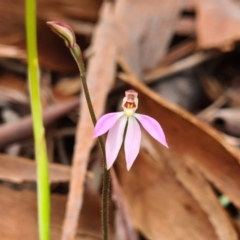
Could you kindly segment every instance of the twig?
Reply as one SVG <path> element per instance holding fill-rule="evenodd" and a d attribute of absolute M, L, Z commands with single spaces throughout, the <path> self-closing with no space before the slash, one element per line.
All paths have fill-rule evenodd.
<path fill-rule="evenodd" d="M 153 82 L 160 79 L 161 78 L 166 77 L 168 76 L 179 72 L 190 68 L 200 64 L 217 56 L 219 55 L 215 53 L 209 53 L 199 52 L 176 62 L 170 65 L 166 66 L 164 66 L 154 69 L 147 74 L 143 77 L 144 82 L 147 83 Z"/>
<path fill-rule="evenodd" d="M 164 65 L 168 65 L 173 63 L 179 59 L 185 57 L 185 56 L 191 54 L 195 49 L 196 51 L 197 43 L 195 39 L 189 39 L 185 41 L 178 44 L 171 48 L 169 52 L 164 56 L 160 63 L 161 66 L 158 67 L 162 67 Z"/>
<path fill-rule="evenodd" d="M 33 132 L 32 131 L 32 117 L 30 116 L 26 116 L 18 121 L 3 125 L 0 128 L 0 149 L 4 148 L 6 146 L 9 144 L 23 140 L 24 140 L 32 136 Z M 43 112 L 43 118 L 44 126 L 48 126 L 58 118 L 64 115 L 79 105 L 79 98 L 76 97 L 69 100 L 60 104 L 53 105 L 49 107 L 45 110 Z"/>
<path fill-rule="evenodd" d="M 210 105 L 206 108 L 197 114 L 197 117 L 203 120 L 206 119 L 209 113 L 212 113 L 213 110 L 218 108 L 222 106 L 227 103 L 228 98 L 226 94 L 221 95 L 219 98 L 218 98 Z"/>

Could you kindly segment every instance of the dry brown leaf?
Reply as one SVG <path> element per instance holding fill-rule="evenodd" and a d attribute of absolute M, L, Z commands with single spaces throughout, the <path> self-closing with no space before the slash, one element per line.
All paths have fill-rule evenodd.
<path fill-rule="evenodd" d="M 98 10 L 102 1 L 100 0 L 91 0 L 73 1 L 69 2 L 50 0 L 52 1 L 40 0 L 38 3 L 38 36 L 39 62 L 42 67 L 61 73 L 77 73 L 78 69 L 69 51 L 62 40 L 52 32 L 46 24 L 47 21 L 52 20 L 56 20 L 68 22 L 68 20 L 74 19 L 96 21 L 98 17 Z M 22 0 L 18 1 L 14 0 L 9 0 L 9 1 L 1 3 L 0 13 L 2 22 L 5 22 L 0 27 L 0 34 L 1 44 L 11 45 L 25 49 L 25 32 L 24 23 L 25 19 L 24 14 L 24 6 L 25 2 Z M 87 44 L 83 40 L 82 42 L 82 46 Z"/>
<path fill-rule="evenodd" d="M 230 239 L 228 240 L 239 239 L 230 219 L 230 218 L 220 204 L 215 194 L 209 184 L 206 180 L 198 170 L 197 166 L 194 164 L 194 160 L 190 158 L 188 160 L 187 158 L 182 161 L 179 161 L 176 156 L 170 154 L 166 158 L 174 170 L 177 178 L 189 192 L 208 216 L 209 222 L 213 226 L 217 236 L 219 240 L 225 240 Z"/>
<path fill-rule="evenodd" d="M 9 58 L 20 59 L 24 59 L 26 58 L 26 54 L 25 51 L 23 51 L 18 48 L 13 46 L 0 44 L 0 57 L 3 58 Z"/>
<path fill-rule="evenodd" d="M 190 240 L 203 240 L 207 239 L 216 240 L 229 240 L 238 239 L 235 231 L 231 223 L 226 214 L 219 204 L 208 184 L 198 179 L 194 172 L 193 173 L 183 164 L 183 169 L 178 169 L 176 165 L 174 170 L 182 177 L 185 177 L 184 173 L 189 177 L 181 181 L 192 186 L 191 191 L 183 186 L 176 177 L 175 173 L 167 161 L 169 159 L 162 154 L 159 145 L 153 146 L 153 150 L 158 153 L 153 154 L 148 146 L 144 146 L 139 155 L 130 172 L 127 172 L 125 164 L 125 158 L 122 153 L 117 161 L 117 170 L 121 185 L 124 191 L 130 211 L 136 227 L 150 240 L 161 239 L 175 240 L 179 239 Z M 206 206 L 207 212 L 202 206 Z M 209 192 L 205 191 L 206 186 Z M 149 138 L 144 135 L 143 138 Z M 177 160 L 179 159 L 172 159 L 172 161 Z M 222 233 L 221 237 L 217 236 Z M 193 182 L 188 182 L 190 180 Z"/>
<path fill-rule="evenodd" d="M 0 206 L 1 204 L 0 213 L 1 216 L 0 221 L 0 232 L 1 240 L 14 240 L 18 239 L 31 240 L 37 240 L 37 233 L 38 229 L 37 224 L 37 204 L 36 193 L 27 190 L 21 191 L 15 191 L 9 188 L 0 185 L 1 196 L 0 194 Z M 86 191 L 83 206 L 78 224 L 76 240 L 94 240 L 101 239 L 100 209 L 100 196 Z M 51 240 L 60 240 L 61 226 L 63 220 L 66 200 L 66 196 L 54 194 L 51 197 Z M 110 238 L 112 238 L 113 229 L 111 224 Z"/>
<path fill-rule="evenodd" d="M 224 193 L 238 206 L 240 206 L 240 167 L 239 165 L 240 155 L 239 151 L 231 147 L 210 127 L 202 123 L 193 116 L 176 106 L 165 101 L 156 94 L 142 84 L 133 75 L 124 76 L 125 81 L 133 86 L 139 93 L 139 107 L 138 112 L 149 115 L 160 122 L 166 134 L 169 146 L 169 150 L 162 147 L 152 139 L 148 140 L 149 136 L 143 136 L 143 147 L 130 172 L 126 172 L 125 159 L 122 155 L 117 162 L 117 172 L 135 223 L 138 228 L 150 239 L 213 239 L 230 240 L 238 238 L 229 218 L 219 204 L 216 196 L 208 183 L 204 177 L 213 183 L 218 189 Z"/>
<path fill-rule="evenodd" d="M 23 158 L 19 157 L 6 155 L 4 154 L 0 154 L 0 179 L 2 180 L 11 182 L 16 183 L 21 183 L 29 181 L 36 181 L 36 162 L 30 159 Z M 50 176 L 50 181 L 51 183 L 62 182 L 68 182 L 70 178 L 70 167 L 64 165 L 51 163 L 49 166 Z"/>
<path fill-rule="evenodd" d="M 133 0 L 120 0 L 116 2 L 115 13 L 115 19 L 119 40 L 118 44 L 122 55 L 124 59 L 138 77 L 142 75 L 143 70 L 150 69 L 156 67 L 166 52 L 169 44 L 174 33 L 179 16 L 185 2 L 181 0 L 162 1 L 156 0 L 146 1 L 142 0 L 137 2 Z"/>
<path fill-rule="evenodd" d="M 238 206 L 240 206 L 240 168 L 239 164 L 240 158 L 240 152 L 236 149 L 229 146 L 219 134 L 212 128 L 202 122 L 179 107 L 175 105 L 165 101 L 155 93 L 146 87 L 133 76 L 126 75 L 121 78 L 145 95 L 140 95 L 139 112 L 148 114 L 149 113 L 162 124 L 164 130 L 165 130 L 170 148 L 176 155 L 183 158 L 190 157 L 194 159 L 198 168 L 208 180 L 212 182 L 219 190 L 223 192 Z"/>
<path fill-rule="evenodd" d="M 81 80 L 80 76 L 76 76 L 78 77 L 70 78 L 64 78 L 57 82 L 53 89 L 54 95 L 55 96 L 71 96 L 75 94 L 80 92 L 81 88 Z"/>
<path fill-rule="evenodd" d="M 28 97 L 26 91 L 26 83 L 24 78 L 18 77 L 16 75 L 8 74 L 4 74 L 0 76 L 0 102 L 1 104 L 6 103 L 19 103 L 24 105 L 28 105 Z"/>
<path fill-rule="evenodd" d="M 92 58 L 88 61 L 87 78 L 88 86 L 96 116 L 98 119 L 104 110 L 106 98 L 114 82 L 115 76 L 115 70 L 116 56 L 117 52 L 115 42 L 114 27 L 112 21 L 112 4 L 106 1 L 102 8 L 101 18 L 94 35 L 93 42 L 91 47 L 93 54 Z M 89 113 L 84 94 L 81 94 L 81 107 L 79 115 L 81 116 L 78 125 L 73 159 L 73 163 L 70 187 L 70 192 L 67 207 L 66 215 L 63 228 L 62 240 L 72 240 L 74 239 L 79 212 L 82 206 L 84 185 L 86 170 L 90 152 L 95 142 L 92 136 L 93 130 L 93 124 L 91 119 Z M 104 63 L 106 67 L 102 67 Z"/>
<path fill-rule="evenodd" d="M 196 27 L 195 25 L 195 21 L 192 17 L 184 16 L 179 20 L 179 21 L 176 27 L 176 34 L 182 36 L 195 36 L 195 31 Z"/>
<path fill-rule="evenodd" d="M 229 0 L 203 0 L 201 1 L 195 0 L 195 6 L 197 14 L 196 24 L 197 38 L 199 47 L 204 49 L 213 48 L 219 48 L 223 50 L 230 50 L 233 48 L 236 41 L 239 41 L 240 37 L 240 6 L 237 1 Z"/>
<path fill-rule="evenodd" d="M 163 58 L 160 64 L 163 65 L 167 65 L 171 64 L 179 59 L 180 59 L 192 53 L 196 50 L 196 40 L 194 39 L 188 39 L 180 43 L 175 46 L 173 46 Z"/>
<path fill-rule="evenodd" d="M 129 173 L 127 173 L 124 161 L 124 156 L 121 155 L 117 163 L 117 170 L 121 185 L 123 189 L 136 227 L 149 239 L 176 239 L 180 238 L 185 239 L 202 239 L 200 233 L 207 229 L 208 229 L 204 239 L 217 239 L 212 228 L 209 225 L 207 221 L 207 217 L 202 211 L 190 195 L 179 186 L 172 171 L 162 164 L 154 162 L 154 158 L 143 150 L 141 150 L 136 162 Z"/>
<path fill-rule="evenodd" d="M 28 97 L 24 94 L 18 91 L 7 87 L 1 86 L 0 87 L 0 105 L 15 104 L 20 105 L 25 107 L 23 108 L 29 109 L 29 101 Z"/>
<path fill-rule="evenodd" d="M 57 14 L 60 15 L 70 18 L 75 19 L 82 19 L 86 21 L 86 20 L 95 21 L 98 19 L 98 11 L 102 3 L 102 0 L 84 0 L 80 1 L 70 0 L 67 2 L 63 0 L 51 0 L 53 1 L 40 0 L 39 3 L 39 10 L 43 9 L 46 11 L 39 11 L 39 15 L 43 18 L 47 18 L 52 17 Z M 58 10 L 56 13 L 56 5 Z"/>
<path fill-rule="evenodd" d="M 3 87 L 18 91 L 22 93 L 22 94 L 26 93 L 26 82 L 24 78 L 17 77 L 16 75 L 8 74 L 4 74 L 0 76 L 0 86 Z"/>

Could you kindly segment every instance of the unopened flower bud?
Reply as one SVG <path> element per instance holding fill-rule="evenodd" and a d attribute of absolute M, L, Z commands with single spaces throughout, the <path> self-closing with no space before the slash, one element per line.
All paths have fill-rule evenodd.
<path fill-rule="evenodd" d="M 53 31 L 57 34 L 62 38 L 64 39 L 66 46 L 72 49 L 75 48 L 76 42 L 76 40 L 74 32 L 70 26 L 64 23 L 55 21 L 48 21 L 47 23 Z"/>

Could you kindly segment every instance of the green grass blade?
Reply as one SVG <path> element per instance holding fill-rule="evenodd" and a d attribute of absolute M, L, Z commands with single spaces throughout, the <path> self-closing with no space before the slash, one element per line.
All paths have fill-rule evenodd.
<path fill-rule="evenodd" d="M 48 161 L 46 147 L 44 130 L 42 118 L 42 110 L 40 98 L 40 93 L 39 72 L 37 50 L 37 44 L 36 21 L 36 0 L 26 0 L 26 10 L 25 14 L 26 18 L 27 49 L 28 57 L 28 77 L 30 94 L 31 102 L 31 107 L 33 122 L 34 137 L 35 151 L 35 156 L 37 164 L 37 184 L 38 206 L 38 215 L 39 237 L 40 240 L 50 240 L 50 191 L 49 184 Z"/>

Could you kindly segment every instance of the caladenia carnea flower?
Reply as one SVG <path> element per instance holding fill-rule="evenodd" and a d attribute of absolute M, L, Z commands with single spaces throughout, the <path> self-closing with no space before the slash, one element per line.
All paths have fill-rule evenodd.
<path fill-rule="evenodd" d="M 138 107 L 138 93 L 133 90 L 129 90 L 125 92 L 125 97 L 123 98 L 122 107 L 124 111 L 120 112 L 105 114 L 98 120 L 94 130 L 94 137 L 97 137 L 109 131 L 107 136 L 106 145 L 106 150 L 107 170 L 111 167 L 116 159 L 124 139 L 124 145 L 126 161 L 128 170 L 130 169 L 138 154 L 140 149 L 141 135 L 141 131 L 140 126 L 138 122 L 140 122 L 143 128 L 155 139 L 166 147 L 168 147 L 166 140 L 165 135 L 161 127 L 158 122 L 154 119 L 146 115 L 135 113 L 135 112 Z"/>

